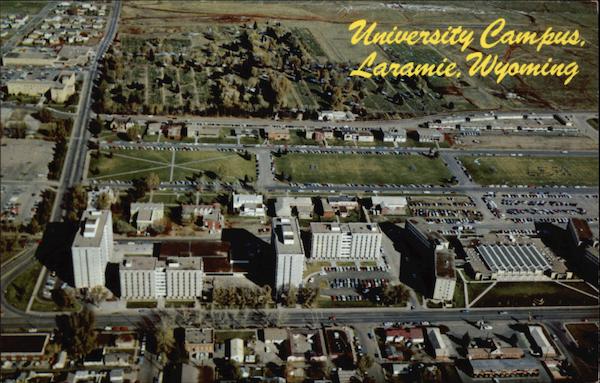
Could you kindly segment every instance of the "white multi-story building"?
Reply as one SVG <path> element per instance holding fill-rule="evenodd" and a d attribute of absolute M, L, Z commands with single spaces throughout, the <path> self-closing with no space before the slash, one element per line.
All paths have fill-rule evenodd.
<path fill-rule="evenodd" d="M 379 257 L 381 249 L 382 233 L 377 224 L 371 223 L 318 223 L 311 223 L 312 238 L 311 243 L 311 260 L 328 259 L 375 259 Z"/>
<path fill-rule="evenodd" d="M 276 262 L 275 288 L 279 292 L 290 287 L 297 287 L 301 284 L 304 270 L 305 251 L 301 240 L 299 227 L 297 219 L 293 217 L 275 217 L 272 222 L 272 243 L 274 247 Z"/>
<path fill-rule="evenodd" d="M 247 194 L 233 194 L 232 205 L 233 210 L 239 213 L 240 216 L 262 217 L 266 214 L 265 208 L 263 202 L 263 195 Z"/>
<path fill-rule="evenodd" d="M 105 271 L 107 264 L 113 257 L 113 245 L 112 216 L 110 211 L 87 210 L 84 214 L 81 227 L 75 237 L 72 247 L 72 260 L 74 276 L 74 283 L 76 288 L 90 288 L 96 286 L 105 284 Z"/>
<path fill-rule="evenodd" d="M 451 301 L 453 298 L 456 285 L 456 277 L 454 261 L 454 255 L 446 251 L 439 251 L 435 253 L 434 260 L 435 264 L 434 281 L 432 299 L 440 301 Z"/>
<path fill-rule="evenodd" d="M 122 297 L 128 299 L 154 299 L 158 298 L 177 299 L 193 299 L 202 295 L 203 279 L 203 266 L 201 257 L 171 257 L 165 261 L 152 257 L 126 257 L 119 269 L 121 292 Z"/>

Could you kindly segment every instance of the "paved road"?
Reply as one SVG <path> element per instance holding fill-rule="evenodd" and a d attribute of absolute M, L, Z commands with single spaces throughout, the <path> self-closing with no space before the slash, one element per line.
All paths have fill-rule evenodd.
<path fill-rule="evenodd" d="M 579 321 L 583 319 L 598 320 L 598 308 L 593 306 L 588 308 L 541 308 L 507 309 L 509 313 L 504 315 L 493 309 L 471 309 L 468 313 L 460 310 L 419 310 L 409 311 L 395 308 L 361 309 L 275 309 L 260 311 L 253 311 L 245 324 L 251 326 L 277 325 L 282 326 L 318 326 L 322 323 L 352 324 L 393 322 L 402 321 L 442 323 L 467 320 L 474 321 L 482 319 L 488 321 L 528 320 L 531 314 L 532 319 L 547 321 Z M 162 316 L 169 316 L 168 312 L 164 310 L 141 309 L 136 313 L 113 313 L 97 314 L 97 323 L 98 327 L 111 326 L 136 326 L 144 318 L 148 318 L 157 322 Z M 3 331 L 13 328 L 19 328 L 29 326 L 40 329 L 49 329 L 54 328 L 55 318 L 53 314 L 49 315 L 31 314 L 23 317 L 3 317 L 1 325 Z M 238 310 L 215 310 L 211 313 L 195 311 L 193 315 L 180 315 L 185 311 L 194 311 L 181 309 L 175 312 L 175 322 L 181 325 L 187 322 L 186 318 L 197 316 L 204 325 L 217 325 L 227 318 L 234 318 Z M 330 320 L 332 316 L 336 318 Z"/>
<path fill-rule="evenodd" d="M 480 111 L 469 111 L 449 113 L 444 113 L 413 118 L 397 120 L 365 121 L 342 121 L 338 122 L 324 121 L 278 121 L 271 119 L 225 117 L 174 116 L 126 115 L 119 115 L 119 117 L 130 117 L 135 120 L 164 122 L 168 121 L 185 122 L 196 122 L 203 123 L 207 125 L 213 125 L 237 127 L 262 128 L 272 126 L 282 126 L 294 128 L 319 127 L 342 127 L 347 126 L 359 128 L 372 129 L 374 126 L 386 129 L 393 128 L 415 128 L 423 123 L 450 116 L 465 116 L 473 114 L 482 114 L 486 111 L 478 110 Z M 597 111 L 569 111 L 568 114 L 584 118 L 588 118 L 599 115 Z M 553 113 L 557 113 L 557 110 L 530 110 L 529 113 L 534 112 L 540 114 Z M 101 116 L 110 121 L 115 115 L 104 114 Z M 498 115 L 511 114 L 515 112 L 494 112 Z"/>
<path fill-rule="evenodd" d="M 132 149 L 143 148 L 173 148 L 176 150 L 188 150 L 184 148 L 204 150 L 229 149 L 241 149 L 273 151 L 279 149 L 286 149 L 290 152 L 297 152 L 302 150 L 317 151 L 321 153 L 351 153 L 355 152 L 362 153 L 382 152 L 387 153 L 410 153 L 425 154 L 429 152 L 430 148 L 416 147 L 370 147 L 336 146 L 328 147 L 301 145 L 292 146 L 284 145 L 275 145 L 271 144 L 267 145 L 258 144 L 254 145 L 246 145 L 215 143 L 202 143 L 196 144 L 192 143 L 172 142 L 144 142 L 114 141 L 110 143 L 106 142 L 100 142 L 101 148 L 107 148 L 121 146 Z M 598 150 L 561 151 L 557 150 L 515 149 L 464 149 L 440 148 L 440 153 L 452 155 L 461 155 L 484 156 L 491 155 L 504 156 L 521 154 L 526 157 L 546 156 L 569 157 L 598 157 Z"/>
<path fill-rule="evenodd" d="M 120 11 L 120 0 L 116 0 L 113 4 L 110 21 L 109 21 L 105 35 L 98 47 L 95 58 L 89 67 L 89 71 L 84 72 L 84 80 L 81 92 L 78 114 L 73 126 L 73 131 L 71 136 L 65 161 L 61 175 L 60 184 L 56 196 L 51 217 L 51 221 L 59 221 L 63 215 L 63 209 L 60 208 L 66 190 L 80 181 L 84 171 L 87 148 L 87 144 L 90 134 L 87 128 L 90 115 L 91 101 L 91 97 L 93 82 L 96 76 L 99 62 L 114 38 L 116 33 Z"/>

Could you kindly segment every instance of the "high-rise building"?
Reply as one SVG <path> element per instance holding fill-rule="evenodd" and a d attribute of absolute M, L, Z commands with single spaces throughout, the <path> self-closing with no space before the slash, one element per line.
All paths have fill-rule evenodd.
<path fill-rule="evenodd" d="M 430 230 L 422 219 L 416 218 L 409 218 L 405 224 L 405 228 L 409 236 L 409 243 L 413 252 L 424 258 L 424 269 L 428 271 L 430 278 L 428 278 L 430 289 L 430 297 L 435 300 L 440 301 L 452 301 L 456 284 L 456 275 L 454 259 L 454 253 L 449 251 L 449 241 L 443 236 L 437 232 Z"/>
<path fill-rule="evenodd" d="M 126 257 L 120 266 L 119 270 L 121 291 L 121 297 L 128 299 L 154 299 L 163 297 L 169 299 L 193 299 L 202 295 L 203 279 L 203 266 L 201 257 L 171 257 L 165 261 L 152 257 Z"/>
<path fill-rule="evenodd" d="M 322 223 L 311 223 L 312 238 L 311 241 L 311 259 L 350 259 L 354 260 L 367 259 L 377 259 L 380 255 L 381 249 L 382 233 L 377 224 L 371 223 Z"/>
<path fill-rule="evenodd" d="M 303 245 L 301 240 L 299 227 L 297 219 L 293 217 L 275 217 L 272 222 L 272 244 L 274 248 L 276 265 L 275 269 L 276 273 L 275 278 L 275 288 L 279 292 L 290 287 L 297 287 L 301 284 L 304 270 L 304 266 L 305 254 Z"/>
<path fill-rule="evenodd" d="M 434 284 L 432 298 L 439 301 L 451 301 L 454 295 L 456 284 L 456 277 L 454 259 L 454 254 L 444 251 L 439 251 L 435 253 Z"/>
<path fill-rule="evenodd" d="M 113 245 L 112 216 L 110 211 L 105 211 L 89 210 L 84 213 L 80 229 L 76 235 L 72 247 L 72 260 L 74 276 L 74 283 L 76 288 L 90 288 L 96 286 L 105 284 L 105 271 L 107 264 L 113 257 Z"/>

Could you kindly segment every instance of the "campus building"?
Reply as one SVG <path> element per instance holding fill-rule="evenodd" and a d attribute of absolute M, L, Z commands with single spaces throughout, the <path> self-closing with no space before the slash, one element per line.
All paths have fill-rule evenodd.
<path fill-rule="evenodd" d="M 450 301 L 453 297 L 456 284 L 456 275 L 454 259 L 455 256 L 453 252 L 449 251 L 449 241 L 443 236 L 437 232 L 429 229 L 424 221 L 419 218 L 409 218 L 404 225 L 407 232 L 410 246 L 415 253 L 424 258 L 424 268 L 430 276 L 429 280 L 430 294 L 431 298 L 438 301 Z"/>
<path fill-rule="evenodd" d="M 382 233 L 377 223 L 331 223 L 311 222 L 311 229 L 312 234 L 311 245 L 311 260 L 336 259 L 349 259 L 353 260 L 370 259 L 375 259 L 379 257 L 381 249 Z"/>
<path fill-rule="evenodd" d="M 299 227 L 297 219 L 293 217 L 275 217 L 272 222 L 272 238 L 271 242 L 274 247 L 275 259 L 275 287 L 278 292 L 290 287 L 298 287 L 302 281 L 304 266 L 305 251 L 301 240 Z"/>
<path fill-rule="evenodd" d="M 573 277 L 573 273 L 568 270 L 564 262 L 552 253 L 539 239 L 531 238 L 521 238 L 517 239 L 500 236 L 490 235 L 482 238 L 470 239 L 463 239 L 461 243 L 468 265 L 466 269 L 475 280 L 544 280 L 549 278 L 556 279 L 569 279 Z"/>
<path fill-rule="evenodd" d="M 136 228 L 140 232 L 146 231 L 149 227 L 157 223 L 164 218 L 164 203 L 132 203 L 130 207 L 130 217 L 131 223 L 135 223 Z"/>
<path fill-rule="evenodd" d="M 105 210 L 101 211 L 93 210 L 89 210 L 84 213 L 80 230 L 77 233 L 72 245 L 72 260 L 74 276 L 74 283 L 76 288 L 89 288 L 100 285 L 105 285 L 105 271 L 107 264 L 113 257 L 113 245 L 112 216 L 110 211 Z"/>
<path fill-rule="evenodd" d="M 232 208 L 234 212 L 239 213 L 240 216 L 259 217 L 263 217 L 266 213 L 262 195 L 250 194 L 233 194 L 232 203 Z"/>
<path fill-rule="evenodd" d="M 275 204 L 275 211 L 276 215 L 281 217 L 290 216 L 298 216 L 299 219 L 311 219 L 313 215 L 313 205 L 311 197 L 277 197 Z"/>
<path fill-rule="evenodd" d="M 440 301 L 450 301 L 453 299 L 456 283 L 456 276 L 454 260 L 454 254 L 446 251 L 439 251 L 435 253 L 434 287 L 433 288 L 432 299 Z"/>
<path fill-rule="evenodd" d="M 25 95 L 38 97 L 50 92 L 50 98 L 53 102 L 60 103 L 65 103 L 76 91 L 75 87 L 76 77 L 75 72 L 62 72 L 55 76 L 47 78 L 38 78 L 12 79 L 6 82 L 7 90 L 8 94 L 13 95 L 17 95 L 21 94 Z"/>
<path fill-rule="evenodd" d="M 125 257 L 119 268 L 121 296 L 126 299 L 154 299 L 158 298 L 175 299 L 193 299 L 202 295 L 203 277 L 203 270 L 202 257 L 172 257 L 165 260 L 160 260 L 154 257 Z"/>

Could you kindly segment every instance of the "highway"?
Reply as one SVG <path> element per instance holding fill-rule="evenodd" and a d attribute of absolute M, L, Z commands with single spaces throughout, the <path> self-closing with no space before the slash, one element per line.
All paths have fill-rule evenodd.
<path fill-rule="evenodd" d="M 91 103 L 91 97 L 94 79 L 97 75 L 98 64 L 110 44 L 114 38 L 116 33 L 120 11 L 120 0 L 116 0 L 113 4 L 110 18 L 105 35 L 97 49 L 95 57 L 89 66 L 89 70 L 84 73 L 84 80 L 81 92 L 78 114 L 74 122 L 73 129 L 69 142 L 68 149 L 61 175 L 60 184 L 56 196 L 51 217 L 52 222 L 60 221 L 63 215 L 63 211 L 60 207 L 62 203 L 65 191 L 80 181 L 84 172 L 87 149 L 87 144 L 90 134 L 88 129 L 88 123 L 90 115 Z"/>

